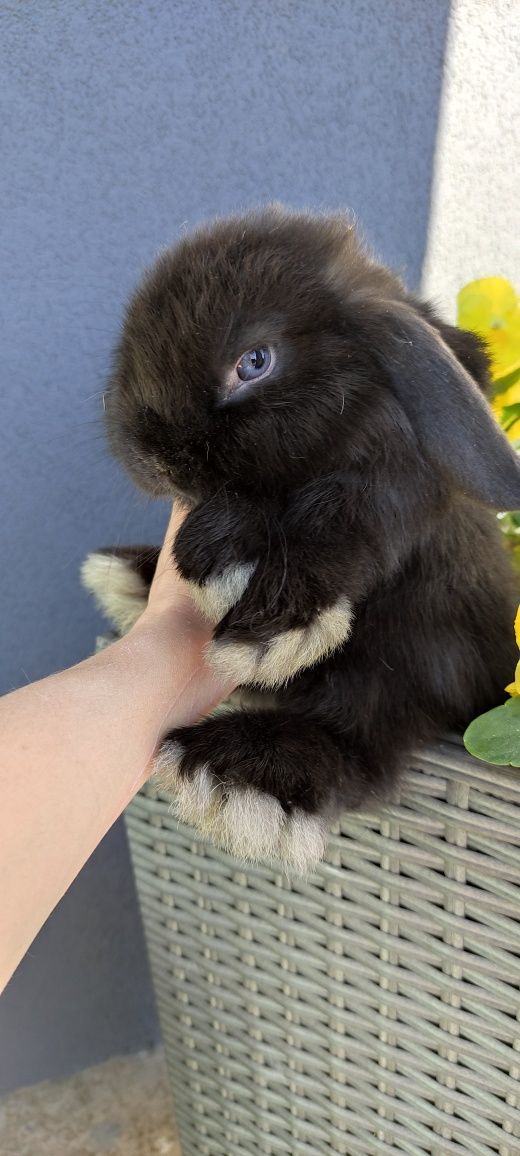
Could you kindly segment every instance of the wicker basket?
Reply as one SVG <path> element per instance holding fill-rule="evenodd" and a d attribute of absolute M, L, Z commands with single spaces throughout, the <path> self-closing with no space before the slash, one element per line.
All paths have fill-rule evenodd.
<path fill-rule="evenodd" d="M 458 743 L 447 741 L 421 751 L 413 761 L 398 804 L 377 816 L 346 817 L 331 840 L 326 861 L 311 878 L 290 880 L 268 867 L 248 868 L 201 841 L 172 818 L 167 802 L 147 787 L 128 808 L 126 821 L 185 1156 L 318 1156 L 323 1153 L 370 1156 L 393 1153 L 520 1156 L 520 773 L 490 767 L 469 758 Z"/>

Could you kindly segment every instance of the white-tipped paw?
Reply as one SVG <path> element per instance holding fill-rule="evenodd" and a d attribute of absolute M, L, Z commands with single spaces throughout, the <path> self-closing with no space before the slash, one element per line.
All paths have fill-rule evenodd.
<path fill-rule="evenodd" d="M 125 634 L 133 626 L 145 609 L 148 598 L 148 587 L 131 562 L 123 557 L 104 552 L 91 552 L 81 566 L 81 580 L 85 588 L 94 595 L 97 604 L 101 610 L 121 634 Z"/>
<path fill-rule="evenodd" d="M 348 598 L 342 597 L 330 607 L 317 613 L 309 626 L 287 630 L 276 635 L 265 644 L 231 642 L 223 638 L 211 643 L 207 652 L 208 662 L 217 673 L 225 678 L 233 679 L 242 684 L 253 684 L 267 688 L 284 685 L 300 671 L 312 666 L 329 655 L 348 639 L 352 629 L 353 615 L 352 604 Z"/>
<path fill-rule="evenodd" d="M 156 761 L 154 778 L 160 789 L 171 795 L 176 815 L 180 821 L 192 826 L 224 850 L 242 860 L 278 863 L 298 873 L 304 874 L 312 870 L 323 857 L 327 841 L 328 825 L 323 817 L 296 808 L 287 813 L 275 797 L 251 787 L 239 787 L 215 776 L 208 764 L 202 765 L 189 775 L 178 772 L 184 750 L 178 742 L 166 743 Z"/>
<path fill-rule="evenodd" d="M 213 577 L 202 583 L 189 582 L 190 592 L 197 607 L 208 620 L 215 624 L 222 620 L 231 608 L 236 605 L 244 593 L 256 568 L 256 563 L 249 563 L 236 566 L 229 566 L 217 577 Z"/>

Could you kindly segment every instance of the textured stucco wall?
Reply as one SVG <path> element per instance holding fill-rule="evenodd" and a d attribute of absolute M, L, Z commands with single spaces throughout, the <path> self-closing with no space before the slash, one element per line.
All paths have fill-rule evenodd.
<path fill-rule="evenodd" d="M 425 293 L 438 301 L 447 317 L 455 318 L 457 292 L 462 285 L 475 278 L 491 275 L 505 276 L 520 288 L 520 92 L 519 73 L 520 51 L 520 0 L 455 0 L 449 26 L 432 194 L 432 202 L 422 284 Z"/>
<path fill-rule="evenodd" d="M 3 332 L 0 348 L 0 471 L 2 559 L 0 682 L 4 690 L 87 655 L 100 623 L 77 582 L 78 565 L 93 544 L 158 537 L 165 515 L 136 496 L 106 456 L 100 433 L 100 395 L 123 301 L 142 266 L 183 228 L 205 216 L 277 197 L 298 206 L 353 206 L 379 252 L 418 283 L 424 250 L 448 7 L 448 0 L 326 0 L 168 0 L 44 0 L 0 3 L 0 47 L 3 90 L 0 210 Z M 59 1074 L 150 1041 L 156 1029 L 121 827 L 99 849 L 32 948 L 0 1004 L 0 1090 Z"/>

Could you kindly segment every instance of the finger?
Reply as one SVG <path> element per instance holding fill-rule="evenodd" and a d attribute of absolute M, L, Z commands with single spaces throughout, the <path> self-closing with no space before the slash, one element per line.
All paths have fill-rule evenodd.
<path fill-rule="evenodd" d="M 156 579 L 160 578 L 165 571 L 176 573 L 173 555 L 173 546 L 177 532 L 188 514 L 188 509 L 184 507 L 176 500 L 173 505 L 156 569 Z"/>

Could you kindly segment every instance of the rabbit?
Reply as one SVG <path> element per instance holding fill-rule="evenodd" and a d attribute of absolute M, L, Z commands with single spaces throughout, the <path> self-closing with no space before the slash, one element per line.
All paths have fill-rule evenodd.
<path fill-rule="evenodd" d="M 494 511 L 520 508 L 519 461 L 495 421 L 485 395 L 489 385 L 489 358 L 479 338 L 446 323 L 371 254 L 348 213 L 293 212 L 277 204 L 198 228 L 160 256 L 130 301 L 106 396 L 106 420 L 110 447 L 147 494 L 178 498 L 189 512 L 174 541 L 174 559 L 198 606 L 215 628 L 206 661 L 240 688 L 224 709 L 164 736 L 155 764 L 157 782 L 176 802 L 178 816 L 239 858 L 281 863 L 304 874 L 321 859 L 330 829 L 344 810 L 373 809 L 391 799 L 401 770 L 414 746 L 446 729 L 463 728 L 475 715 L 501 702 L 516 659 L 512 625 L 518 596 Z M 123 632 L 143 610 L 157 553 L 144 549 L 96 552 L 85 563 L 83 580 Z"/>

